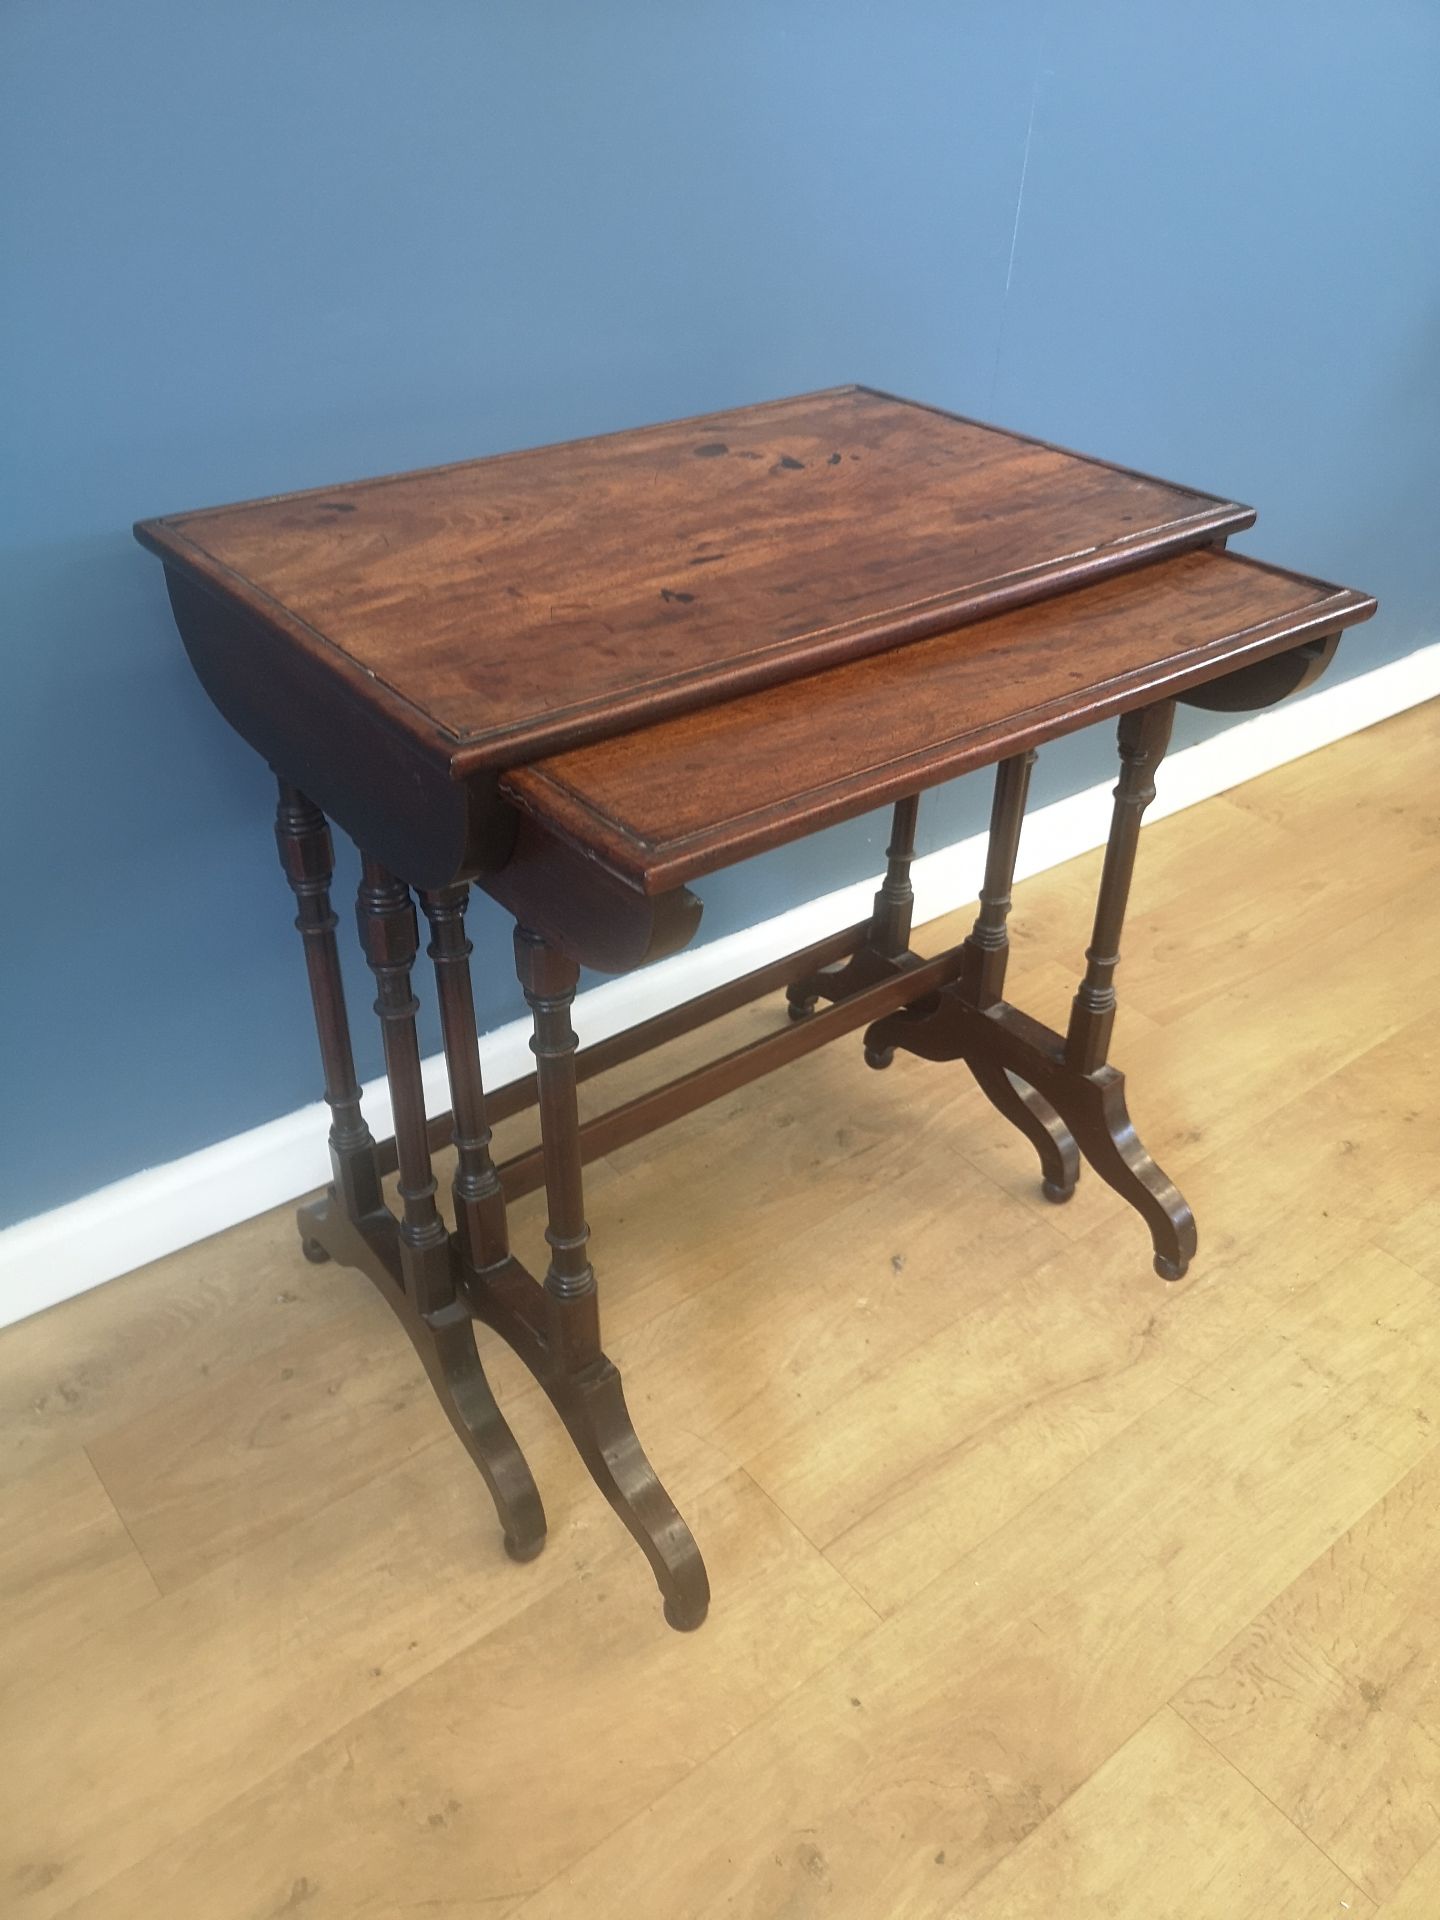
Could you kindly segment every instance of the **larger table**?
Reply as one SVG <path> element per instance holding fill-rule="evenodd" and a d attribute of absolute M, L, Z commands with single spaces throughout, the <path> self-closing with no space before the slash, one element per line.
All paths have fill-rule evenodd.
<path fill-rule="evenodd" d="M 366 1271 L 396 1310 L 493 1496 L 512 1557 L 530 1559 L 546 1537 L 541 1497 L 483 1373 L 472 1323 L 489 1325 L 523 1358 L 557 1408 L 592 1476 L 650 1560 L 672 1626 L 699 1626 L 710 1599 L 701 1553 L 642 1450 L 601 1335 L 583 1202 L 583 1164 L 841 1035 L 863 1029 L 866 1063 L 883 1069 L 898 1049 L 967 1067 L 993 1105 L 1034 1143 L 1048 1200 L 1068 1199 L 1084 1158 L 1146 1221 L 1161 1277 L 1179 1279 L 1196 1249 L 1192 1212 L 1136 1136 L 1110 1050 L 1119 944 L 1141 825 L 1178 700 L 1234 712 L 1266 706 L 1314 680 L 1373 599 L 1225 552 L 1251 510 L 860 386 L 595 439 L 139 523 L 136 536 L 164 560 L 175 619 L 201 682 L 279 776 L 277 842 L 297 904 L 329 1105 L 333 1185 L 299 1212 L 303 1251 Z M 580 1053 L 569 1015 L 581 965 L 620 973 L 684 947 L 701 921 L 691 880 L 889 801 L 895 803 L 885 876 L 867 920 Z M 1031 767 L 1039 744 L 1103 718 L 1118 718 L 1120 776 L 1085 968 L 1063 1035 L 1004 999 L 1010 896 Z M 924 959 L 911 949 L 911 867 L 921 792 L 987 763 L 996 767 L 988 858 L 973 930 L 957 947 Z M 482 1086 L 465 917 L 472 882 L 514 917 L 517 973 L 534 1021 L 535 1074 L 489 1093 Z M 375 983 L 396 1132 L 377 1144 L 362 1117 L 330 897 L 333 857 L 327 815 L 360 844 L 359 932 Z M 576 1082 L 783 986 L 791 1018 L 777 1030 L 581 1125 Z M 412 888 L 428 924 L 453 1112 L 426 1116 L 412 979 L 420 938 Z M 549 1262 L 537 1281 L 510 1249 L 505 1203 L 544 1184 Z M 494 1164 L 490 1122 L 536 1104 L 541 1147 Z M 432 1151 L 454 1141 L 453 1231 L 438 1211 Z M 398 1216 L 381 1184 L 398 1169 Z"/>

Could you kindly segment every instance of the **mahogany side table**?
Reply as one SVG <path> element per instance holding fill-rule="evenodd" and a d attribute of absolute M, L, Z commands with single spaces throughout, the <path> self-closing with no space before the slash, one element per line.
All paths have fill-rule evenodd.
<path fill-rule="evenodd" d="M 1036 1150 L 1048 1200 L 1072 1194 L 1082 1158 L 1145 1220 L 1160 1275 L 1180 1278 L 1197 1244 L 1191 1209 L 1136 1136 L 1110 1050 L 1119 944 L 1139 833 L 1178 700 L 1235 712 L 1267 706 L 1312 681 L 1374 600 L 1223 551 L 1251 510 L 858 386 L 546 449 L 139 523 L 136 536 L 164 560 L 177 626 L 204 686 L 280 779 L 276 837 L 297 905 L 330 1110 L 333 1185 L 298 1215 L 305 1254 L 361 1268 L 391 1302 L 495 1501 L 511 1556 L 530 1559 L 546 1537 L 541 1497 L 482 1371 L 472 1323 L 488 1324 L 522 1357 L 558 1410 L 595 1481 L 648 1557 L 673 1627 L 698 1627 L 710 1601 L 700 1550 L 642 1451 L 601 1336 L 583 1203 L 583 1164 L 841 1035 L 863 1029 L 865 1061 L 883 1069 L 898 1049 L 965 1068 Z M 579 1054 L 569 1014 L 581 965 L 620 973 L 685 946 L 701 921 L 690 880 L 889 801 L 895 803 L 886 874 L 868 920 Z M 1118 719 L 1120 776 L 1085 968 L 1064 1035 L 1006 1002 L 1007 917 L 1030 771 L 1043 742 L 1105 717 Z M 918 795 L 984 764 L 997 768 L 985 879 L 973 932 L 948 952 L 922 959 L 909 946 Z M 517 973 L 534 1021 L 535 1074 L 488 1094 L 482 1088 L 465 919 L 472 881 L 514 917 Z M 359 933 L 375 982 L 396 1134 L 377 1144 L 363 1120 L 335 936 L 329 815 L 360 843 Z M 576 1082 L 784 986 L 791 1019 L 774 1032 L 580 1125 Z M 428 921 L 453 1112 L 425 1115 L 411 978 L 420 942 L 412 888 Z M 510 1250 L 506 1201 L 544 1185 L 549 1263 L 539 1282 Z M 495 1166 L 489 1123 L 535 1104 L 542 1145 Z M 454 1141 L 454 1231 L 437 1209 L 432 1150 Z M 381 1180 L 398 1169 L 399 1217 L 386 1204 Z"/>

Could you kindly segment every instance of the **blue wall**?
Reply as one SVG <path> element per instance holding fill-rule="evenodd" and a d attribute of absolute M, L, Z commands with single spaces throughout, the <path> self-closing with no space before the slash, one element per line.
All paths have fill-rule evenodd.
<path fill-rule="evenodd" d="M 707 4 L 357 0 L 5 0 L 0 7 L 0 430 L 6 493 L 0 527 L 5 958 L 0 1221 L 22 1217 L 291 1109 L 319 1090 L 300 965 L 270 838 L 270 780 L 193 684 L 169 618 L 159 567 L 129 539 L 134 517 L 604 430 L 854 378 L 908 392 L 1259 504 L 1257 551 L 1379 592 L 1383 615 L 1348 646 L 1350 672 L 1434 638 L 1439 601 L 1437 299 L 1440 295 L 1440 29 L 1434 4 L 1216 0 L 1206 8 L 781 0 Z M 884 828 L 872 819 L 715 880 L 706 889 L 711 935 L 875 868 Z M 517 1010 L 500 918 L 481 907 L 477 981 L 487 1025 Z M 1109 741 L 1083 735 L 1042 757 L 1042 799 L 1093 781 L 1109 769 Z M 929 807 L 930 845 L 974 829 L 986 800 L 970 781 Z"/>

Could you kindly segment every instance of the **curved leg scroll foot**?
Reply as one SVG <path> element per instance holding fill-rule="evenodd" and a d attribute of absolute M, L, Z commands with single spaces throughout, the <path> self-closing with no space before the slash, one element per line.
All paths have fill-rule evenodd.
<path fill-rule="evenodd" d="M 314 1265 L 322 1265 L 337 1258 L 342 1266 L 354 1266 L 356 1262 L 350 1253 L 344 1229 L 345 1218 L 341 1204 L 332 1186 L 320 1198 L 300 1206 L 295 1215 L 302 1255 L 307 1262 Z"/>
<path fill-rule="evenodd" d="M 696 1543 L 644 1453 L 626 1407 L 618 1371 L 600 1347 L 597 1284 L 588 1258 L 574 1058 L 577 1041 L 569 1020 L 579 969 L 532 931 L 517 927 L 515 938 L 517 969 L 532 1014 L 545 1166 L 550 1262 L 540 1290 L 545 1315 L 532 1365 L 595 1483 L 650 1561 L 671 1625 L 687 1629 L 702 1623 L 709 1604 L 709 1582 Z"/>
<path fill-rule="evenodd" d="M 1140 1141 L 1125 1102 L 1123 1077 L 1111 1068 L 1105 1070 L 1109 1077 L 1079 1083 L 1092 1089 L 1083 1101 L 1076 1100 L 1067 1112 L 1081 1150 L 1098 1175 L 1140 1213 L 1150 1230 L 1155 1254 L 1155 1271 L 1171 1282 L 1182 1279 L 1197 1248 L 1195 1218 L 1182 1194 Z"/>
<path fill-rule="evenodd" d="M 603 1357 L 583 1373 L 544 1383 L 593 1479 L 648 1559 L 662 1595 L 666 1621 L 677 1630 L 694 1630 L 705 1620 L 710 1598 L 708 1578 L 697 1544 L 641 1447 L 625 1402 L 620 1376 L 613 1363 Z"/>
<path fill-rule="evenodd" d="M 792 983 L 786 990 L 788 1016 L 792 1020 L 801 1020 L 814 1012 L 821 998 L 832 1001 L 842 997 L 854 983 L 855 962 L 853 958 L 822 968 Z"/>
<path fill-rule="evenodd" d="M 1052 1203 L 1060 1204 L 1072 1198 L 1080 1172 L 1080 1155 L 1076 1140 L 1050 1104 L 1024 1083 L 993 1062 L 967 1056 L 967 1063 L 976 1081 L 993 1106 L 1033 1143 L 1040 1159 L 1043 1193 Z"/>
<path fill-rule="evenodd" d="M 519 1562 L 535 1558 L 546 1541 L 546 1521 L 542 1501 L 528 1466 L 496 1402 L 483 1371 L 468 1308 L 454 1303 L 420 1320 L 411 1335 L 447 1417 L 478 1468 L 495 1503 L 508 1555 Z"/>
<path fill-rule="evenodd" d="M 888 1065 L 897 1049 L 934 1061 L 949 1061 L 960 1057 L 963 1049 L 957 1042 L 946 996 L 932 993 L 923 999 L 884 1016 L 865 1029 L 862 1041 L 866 1063 L 873 1066 Z"/>
<path fill-rule="evenodd" d="M 1182 1278 L 1196 1249 L 1195 1221 L 1188 1204 L 1139 1139 L 1125 1104 L 1123 1074 L 1106 1064 L 1084 1073 L 1066 1062 L 1062 1038 L 1002 1002 L 981 1010 L 947 987 L 930 999 L 886 1016 L 865 1030 L 866 1052 L 893 1047 L 933 1061 L 964 1060 L 991 1103 L 1029 1138 L 1039 1154 L 1045 1197 L 1055 1203 L 1067 1201 L 1075 1189 L 1081 1158 L 1143 1217 L 1151 1233 L 1157 1272 L 1169 1281 Z"/>

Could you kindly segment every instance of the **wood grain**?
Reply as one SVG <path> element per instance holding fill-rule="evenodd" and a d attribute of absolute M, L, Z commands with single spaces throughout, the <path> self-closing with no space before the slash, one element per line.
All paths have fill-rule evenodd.
<path fill-rule="evenodd" d="M 1392 1216 L 1382 1225 L 1377 1235 L 1380 1244 L 1430 1279 L 1440 1284 L 1440 1195 L 1430 1194 L 1412 1209 Z"/>
<path fill-rule="evenodd" d="M 1372 599 L 1226 553 L 1191 553 L 925 641 L 513 769 L 500 789 L 551 834 L 650 895 L 906 793 L 918 791 L 1082 725 L 1175 692 L 1252 658 L 1292 647 L 1308 633 L 1337 630 L 1370 616 Z"/>
<path fill-rule="evenodd" d="M 1119 1913 L 1145 1914 L 1148 1920 L 1233 1920 L 1240 1915 L 1265 1916 L 1265 1920 L 1367 1920 L 1374 1908 L 1323 1852 L 1304 1839 L 1267 1800 L 1171 1712 L 1163 1708 L 1052 1817 L 977 1886 L 964 1905 L 965 1920 L 1107 1920 Z"/>
<path fill-rule="evenodd" d="M 823 1420 L 789 1426 L 746 1456 L 748 1469 L 880 1613 L 895 1610 L 913 1591 L 917 1565 L 936 1572 L 986 1539 L 1197 1369 L 1193 1357 L 1169 1353 L 1150 1335 L 1160 1304 L 1136 1287 L 1091 1311 L 1074 1300 L 1073 1271 L 1093 1250 L 1087 1242 L 1055 1255 L 883 1367 L 867 1373 L 831 1403 Z M 947 1515 L 944 1546 L 937 1552 L 934 1537 L 936 1513 Z"/>
<path fill-rule="evenodd" d="M 189 1249 L 125 1276 L 122 1286 L 104 1287 L 8 1328 L 0 1342 L 0 1481 L 23 1477 L 191 1391 L 204 1391 L 212 1376 L 283 1347 L 292 1338 L 355 1311 L 354 1282 L 336 1269 L 296 1271 L 292 1247 L 276 1235 L 273 1215 L 235 1226 L 220 1242 Z"/>
<path fill-rule="evenodd" d="M 1440 1458 L 1432 1452 L 1175 1696 L 1178 1712 L 1376 1900 L 1391 1897 L 1440 1838 L 1440 1681 L 1434 1657 L 1440 1633 L 1436 1577 L 1440 1570 Z"/>
<path fill-rule="evenodd" d="M 124 1871 L 450 1657 L 556 1592 L 578 1609 L 598 1570 L 632 1549 L 610 1511 L 593 1498 L 568 1443 L 531 1400 L 517 1403 L 517 1431 L 545 1484 L 552 1529 L 546 1554 L 514 1582 L 494 1528 L 476 1508 L 473 1468 L 451 1454 L 451 1436 L 343 1495 L 302 1524 L 278 1531 L 153 1603 L 107 1623 L 54 1662 L 36 1662 L 6 1691 L 7 1767 L 0 1770 L 0 1884 L 6 1916 L 56 1915 Z M 692 1505 L 731 1470 L 725 1458 L 691 1435 L 651 1425 L 650 1440 L 677 1495 Z"/>
<path fill-rule="evenodd" d="M 1431 1849 L 1378 1911 L 1377 1920 L 1431 1920 L 1440 1909 L 1440 1844 Z"/>
<path fill-rule="evenodd" d="M 737 1585 L 737 1603 L 705 1633 L 654 1646 L 648 1598 L 609 1557 L 598 1560 L 577 1592 L 555 1591 L 373 1711 L 319 1744 L 79 1907 L 77 1916 L 150 1917 L 160 1909 L 228 1920 L 284 1910 L 288 1897 L 309 1920 L 349 1920 L 353 1914 L 436 1910 L 486 1914 L 545 1882 L 574 1855 L 650 1804 L 807 1676 L 827 1664 L 874 1625 L 873 1613 L 742 1473 L 713 1488 L 696 1506 L 712 1565 Z M 572 1702 L 562 1742 L 572 1755 L 606 1751 L 603 1771 L 567 1765 L 558 1747 L 548 1705 L 561 1688 Z M 632 1702 L 635 1648 L 649 1646 L 657 1711 L 636 1716 Z M 217 1855 L 245 1856 L 245 1835 L 258 1829 L 267 1833 L 267 1846 L 218 1887 L 210 1866 Z M 517 1817 L 528 1800 L 535 1817 Z"/>
<path fill-rule="evenodd" d="M 655 896 L 683 878 L 1108 714 L 1179 692 L 1240 706 L 1265 704 L 1322 670 L 1343 628 L 1369 615 L 1372 599 L 1221 556 L 1224 539 L 1254 518 L 1249 510 L 866 388 L 852 387 L 598 439 L 139 523 L 136 536 L 163 559 L 175 622 L 209 697 L 246 740 L 381 864 L 424 890 L 506 870 L 517 850 L 515 813 L 496 794 L 500 775 L 525 763 L 721 706 L 731 731 L 692 767 L 689 735 L 641 791 L 590 804 L 576 768 L 540 796 L 519 784 L 516 798 L 545 820 L 564 812 L 562 839 L 583 855 L 553 882 L 564 896 L 593 859 Z M 820 671 L 914 648 L 949 635 L 948 651 L 926 653 L 924 684 L 822 676 Z M 823 684 L 822 712 L 754 707 L 747 697 L 794 681 L 807 708 Z M 1090 596 L 1137 572 L 1145 583 L 1139 606 Z M 642 926 L 624 944 L 625 955 L 671 949 Z M 763 774 L 789 762 L 791 789 L 765 793 Z M 1038 626 L 995 624 L 1005 610 L 1029 610 Z M 946 715 L 948 734 L 927 725 L 931 708 Z M 1200 572 L 1163 570 L 1188 557 Z"/>
<path fill-rule="evenodd" d="M 933 632 L 983 611 L 1248 526 L 1251 510 L 865 388 L 850 387 L 564 445 L 139 524 L 141 542 L 379 699 L 405 724 L 454 744 L 456 772 L 511 763 L 558 742 Z"/>
<path fill-rule="evenodd" d="M 87 1456 L 79 1450 L 59 1455 L 38 1471 L 0 1488 L 0 1611 L 6 1626 L 0 1642 L 0 1683 L 6 1684 L 44 1658 L 152 1601 L 158 1586 Z"/>
<path fill-rule="evenodd" d="M 385 1338 L 384 1303 L 362 1302 L 343 1320 L 286 1343 L 281 1350 L 229 1370 L 221 1381 L 175 1397 L 91 1443 L 90 1456 L 160 1587 L 167 1591 L 236 1556 L 268 1533 L 284 1531 L 393 1464 L 433 1443 L 446 1428 L 427 1381 L 408 1348 Z"/>
<path fill-rule="evenodd" d="M 943 1576 L 929 1581 L 848 1656 L 808 1682 L 670 1793 L 644 1820 L 630 1823 L 519 1910 L 532 1920 L 583 1910 L 602 1920 L 626 1914 L 642 1886 L 659 1907 L 706 1919 L 727 1912 L 943 1915 L 1147 1721 L 1236 1628 L 1256 1613 L 1402 1476 L 1406 1463 L 1374 1440 L 1394 1432 L 1395 1411 L 1440 1353 L 1431 1289 L 1392 1271 L 1391 1333 L 1376 1330 L 1370 1298 L 1375 1274 L 1360 1274 L 1343 1302 L 1317 1287 L 1307 1303 L 1326 1319 L 1327 1372 L 1280 1334 L 1233 1353 L 1152 1408 Z M 1403 1376 L 1374 1401 L 1374 1358 L 1385 1346 L 1404 1356 Z M 1415 1436 L 1412 1461 L 1431 1443 Z"/>

